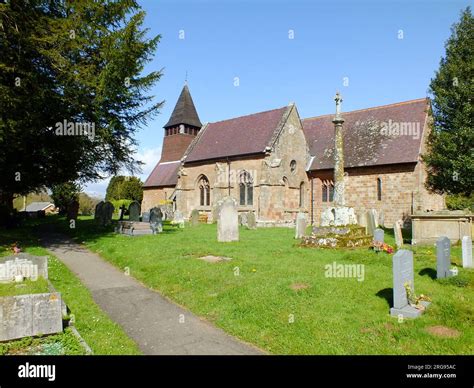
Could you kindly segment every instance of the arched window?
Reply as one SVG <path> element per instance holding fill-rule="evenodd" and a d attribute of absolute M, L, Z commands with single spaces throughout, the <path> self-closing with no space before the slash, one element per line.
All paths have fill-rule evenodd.
<path fill-rule="evenodd" d="M 382 200 L 382 182 L 381 178 L 377 178 L 377 200 L 380 201 Z"/>
<path fill-rule="evenodd" d="M 203 206 L 210 206 L 210 188 L 208 179 L 205 176 L 201 176 L 201 177 L 198 184 L 199 189 L 200 201 L 200 205 Z"/>
<path fill-rule="evenodd" d="M 328 187 L 329 187 L 329 202 L 333 202 L 334 198 L 334 184 L 332 183 L 330 183 Z"/>
<path fill-rule="evenodd" d="M 326 183 L 323 183 L 322 186 L 322 202 L 328 202 L 328 187 Z"/>
<path fill-rule="evenodd" d="M 244 206 L 247 205 L 253 205 L 253 181 L 251 176 L 252 175 L 245 171 L 240 174 L 239 194 L 240 200 L 240 205 Z"/>
<path fill-rule="evenodd" d="M 299 189 L 299 207 L 301 208 L 305 206 L 305 186 L 304 182 L 301 182 Z"/>

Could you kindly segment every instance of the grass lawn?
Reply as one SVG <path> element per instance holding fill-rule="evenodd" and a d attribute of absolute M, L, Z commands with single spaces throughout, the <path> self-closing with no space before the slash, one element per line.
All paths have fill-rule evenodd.
<path fill-rule="evenodd" d="M 123 331 L 120 326 L 115 323 L 95 304 L 90 293 L 82 284 L 77 277 L 70 272 L 66 266 L 44 249 L 40 247 L 38 241 L 32 233 L 32 225 L 18 229 L 0 232 L 0 256 L 11 255 L 10 245 L 17 240 L 25 252 L 40 256 L 49 255 L 48 266 L 49 278 L 55 288 L 62 296 L 74 316 L 76 328 L 95 354 L 109 355 L 116 354 L 140 354 L 138 347 Z M 68 327 L 63 333 L 41 338 L 27 338 L 6 343 L 0 343 L 0 354 L 15 354 L 22 353 L 27 349 L 42 348 L 42 353 L 61 354 L 84 354 L 84 350 Z M 0 296 L 33 292 L 48 292 L 47 281 L 40 279 L 36 282 L 25 282 L 26 287 L 15 288 L 16 284 L 8 285 L 0 285 Z"/>
<path fill-rule="evenodd" d="M 240 243 L 216 243 L 216 225 L 202 225 L 182 230 L 166 226 L 163 235 L 130 237 L 112 233 L 113 228 L 99 229 L 91 219 L 81 219 L 69 233 L 121 269 L 128 267 L 132 276 L 230 333 L 271 353 L 286 354 L 474 354 L 474 271 L 463 269 L 461 265 L 461 247 L 452 247 L 452 264 L 459 268 L 458 278 L 440 281 L 436 280 L 436 256 L 434 247 L 415 247 L 415 292 L 432 297 L 432 304 L 421 318 L 400 323 L 389 315 L 392 299 L 392 255 L 372 252 L 366 249 L 346 250 L 325 250 L 299 247 L 293 238 L 294 230 L 284 228 L 266 228 L 255 230 L 240 229 Z M 325 277 L 325 264 L 364 264 L 364 280 Z M 204 255 L 231 256 L 232 261 L 213 264 L 196 259 Z M 386 242 L 394 246 L 393 232 L 386 229 Z M 66 223 L 62 220 L 61 225 L 65 231 Z"/>

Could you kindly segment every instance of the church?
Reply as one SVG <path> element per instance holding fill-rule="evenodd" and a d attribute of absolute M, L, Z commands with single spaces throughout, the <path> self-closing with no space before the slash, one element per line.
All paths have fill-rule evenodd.
<path fill-rule="evenodd" d="M 239 213 L 254 212 L 258 226 L 292 226 L 298 212 L 304 212 L 311 224 L 318 225 L 323 211 L 332 205 L 334 194 L 334 113 L 302 119 L 294 103 L 274 109 L 202 125 L 187 84 L 183 88 L 170 118 L 164 127 L 164 135 L 161 158 L 145 182 L 142 211 L 169 202 L 187 218 L 195 208 L 211 223 L 215 214 L 215 206 L 220 199 L 229 195 L 237 200 Z M 343 113 L 344 180 L 347 206 L 354 208 L 360 224 L 365 224 L 365 213 L 372 208 L 376 210 L 379 224 L 391 228 L 396 220 L 408 221 L 413 212 L 444 209 L 444 197 L 430 192 L 425 188 L 426 170 L 420 156 L 425 152 L 426 140 L 430 130 L 429 99 L 424 98 Z"/>

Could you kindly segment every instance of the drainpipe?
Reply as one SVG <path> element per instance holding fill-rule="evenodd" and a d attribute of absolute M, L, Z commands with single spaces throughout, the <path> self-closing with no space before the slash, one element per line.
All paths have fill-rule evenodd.
<path fill-rule="evenodd" d="M 311 177 L 311 225 L 314 225 L 314 177 Z"/>
<path fill-rule="evenodd" d="M 228 156 L 227 158 L 228 175 L 228 196 L 232 195 L 231 194 L 230 177 L 230 161 Z"/>

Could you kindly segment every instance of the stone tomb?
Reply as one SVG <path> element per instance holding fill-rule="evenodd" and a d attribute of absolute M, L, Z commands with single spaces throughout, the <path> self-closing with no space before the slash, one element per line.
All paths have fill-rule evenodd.
<path fill-rule="evenodd" d="M 297 215 L 295 225 L 296 223 L 295 232 L 295 239 L 299 239 L 305 236 L 306 228 L 307 227 L 306 214 L 301 212 L 300 211 Z"/>
<path fill-rule="evenodd" d="M 129 221 L 140 221 L 140 217 L 141 209 L 140 205 L 138 202 L 134 201 L 135 202 L 130 203 L 128 210 L 129 214 Z"/>
<path fill-rule="evenodd" d="M 413 294 L 415 293 L 414 282 L 413 252 L 408 250 L 399 250 L 393 257 L 393 306 L 390 310 L 391 316 L 407 318 L 416 318 L 422 314 L 423 311 L 409 304 L 406 287 L 407 284 L 409 286 Z M 429 306 L 429 302 L 422 301 L 421 304 L 425 307 Z"/>
<path fill-rule="evenodd" d="M 472 239 L 468 236 L 464 236 L 462 239 L 462 262 L 463 268 L 473 268 L 473 264 L 472 243 Z"/>
<path fill-rule="evenodd" d="M 29 279 L 35 281 L 40 276 L 47 280 L 48 276 L 48 256 L 33 256 L 26 253 L 20 253 L 16 255 L 4 257 L 0 259 L 0 283 L 16 281 L 21 281 L 25 279 Z"/>
<path fill-rule="evenodd" d="M 373 240 L 377 242 L 384 243 L 384 230 L 379 228 L 378 228 L 374 230 L 374 236 Z"/>
<path fill-rule="evenodd" d="M 63 331 L 62 318 L 62 310 L 61 293 L 55 293 L 32 294 L 17 296 L 0 297 L 0 341 L 5 341 L 39 335 L 43 335 L 57 333 Z"/>
<path fill-rule="evenodd" d="M 450 269 L 451 264 L 450 259 L 450 241 L 448 237 L 444 236 L 438 239 L 436 243 L 437 253 L 437 279 L 451 277 L 457 275 L 457 270 Z"/>
<path fill-rule="evenodd" d="M 239 232 L 237 204 L 235 200 L 231 197 L 226 197 L 219 202 L 219 207 L 217 225 L 217 238 L 219 242 L 226 242 L 239 241 Z"/>

